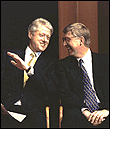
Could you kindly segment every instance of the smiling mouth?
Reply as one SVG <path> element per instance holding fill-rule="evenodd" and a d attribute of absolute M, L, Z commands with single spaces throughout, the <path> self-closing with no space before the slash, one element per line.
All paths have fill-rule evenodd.
<path fill-rule="evenodd" d="M 73 51 L 71 47 L 68 47 L 68 51 L 69 53 Z"/>
<path fill-rule="evenodd" d="M 67 51 L 72 50 L 72 47 L 69 45 L 64 46 L 69 50 Z"/>
<path fill-rule="evenodd" d="M 68 51 L 73 49 L 70 47 L 69 46 Z"/>
<path fill-rule="evenodd" d="M 43 48 L 45 45 L 45 43 L 40 42 L 40 44 Z"/>

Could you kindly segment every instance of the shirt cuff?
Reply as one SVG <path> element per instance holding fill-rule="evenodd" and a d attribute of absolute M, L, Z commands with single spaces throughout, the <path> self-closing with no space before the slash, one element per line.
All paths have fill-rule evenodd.
<path fill-rule="evenodd" d="M 89 109 L 87 108 L 81 108 L 81 111 L 83 115 L 83 111 L 88 110 L 89 112 Z"/>
<path fill-rule="evenodd" d="M 26 69 L 26 73 L 28 73 L 31 68 L 31 67 L 30 65 L 27 71 Z"/>

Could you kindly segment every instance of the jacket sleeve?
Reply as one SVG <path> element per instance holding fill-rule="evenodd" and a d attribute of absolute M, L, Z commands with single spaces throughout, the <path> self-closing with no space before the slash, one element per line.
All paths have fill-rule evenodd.
<path fill-rule="evenodd" d="M 18 87 L 16 84 L 17 88 L 16 89 L 14 86 L 14 82 L 12 77 L 11 79 L 10 68 L 8 65 L 10 62 L 10 66 L 12 65 L 10 61 L 6 58 L 8 58 L 7 53 L 6 55 L 7 50 L 2 50 L 1 53 L 1 101 L 4 105 L 6 108 L 7 109 L 19 99 L 19 94 Z"/>
<path fill-rule="evenodd" d="M 84 100 L 83 100 L 78 97 L 78 95 L 77 90 L 76 92 L 74 88 L 73 90 L 72 83 L 72 79 L 70 75 L 67 71 L 67 70 L 63 64 L 59 63 L 57 65 L 56 71 L 56 75 L 58 79 L 59 83 L 58 85 L 58 89 L 60 93 L 59 92 L 60 96 L 59 94 L 62 104 L 63 106 L 64 104 L 64 106 L 69 108 L 70 107 L 75 107 L 81 109 L 82 107 L 86 108 L 86 105 L 84 104 Z"/>

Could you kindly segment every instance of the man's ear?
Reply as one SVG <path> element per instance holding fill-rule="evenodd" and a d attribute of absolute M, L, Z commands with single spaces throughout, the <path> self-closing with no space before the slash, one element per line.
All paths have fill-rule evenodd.
<path fill-rule="evenodd" d="M 81 39 L 81 43 L 83 43 L 83 45 L 85 40 L 83 36 L 81 36 L 80 39 Z"/>
<path fill-rule="evenodd" d="M 31 33 L 33 32 L 29 31 L 28 34 L 29 39 L 31 39 L 33 34 Z"/>
<path fill-rule="evenodd" d="M 81 43 L 80 41 L 80 46 L 84 44 L 84 37 L 82 35 L 80 38 Z"/>

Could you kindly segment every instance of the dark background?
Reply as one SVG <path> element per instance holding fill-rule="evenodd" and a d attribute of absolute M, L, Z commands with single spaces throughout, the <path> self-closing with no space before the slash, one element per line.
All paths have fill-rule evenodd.
<path fill-rule="evenodd" d="M 31 22 L 37 18 L 39 18 L 41 17 L 46 19 L 51 22 L 51 23 L 54 28 L 54 32 L 52 36 L 51 37 L 49 45 L 47 49 L 48 53 L 49 53 L 55 58 L 58 60 L 59 58 L 58 38 L 58 1 L 2 1 L 1 4 L 1 49 L 5 49 L 9 50 L 16 49 L 20 49 L 25 50 L 29 43 L 28 32 L 28 27 Z M 52 111 L 50 112 L 52 117 L 58 113 L 59 112 L 56 112 L 51 109 Z M 58 122 L 58 118 L 54 117 L 55 118 L 55 122 Z M 55 127 L 53 124 L 53 122 L 51 122 L 51 126 L 52 125 Z"/>
<path fill-rule="evenodd" d="M 49 53 L 50 53 L 55 57 L 58 59 L 58 1 L 2 1 L 1 4 L 1 48 L 4 49 L 16 49 L 21 48 L 24 50 L 27 46 L 29 44 L 28 33 L 28 27 L 29 25 L 34 19 L 42 17 L 50 21 L 54 28 L 54 32 L 51 38 L 50 43 L 48 49 Z"/>
<path fill-rule="evenodd" d="M 109 29 L 110 23 L 110 5 L 109 1 L 98 1 L 98 51 L 99 53 L 108 54 L 109 56 L 110 52 L 110 41 L 109 43 L 110 37 L 110 30 L 109 32 L 110 27 Z"/>
<path fill-rule="evenodd" d="M 25 49 L 29 42 L 27 30 L 29 25 L 33 20 L 37 18 L 42 17 L 50 21 L 54 28 L 54 32 L 51 38 L 50 43 L 48 48 L 49 52 L 50 53 L 56 58 L 58 59 L 59 55 L 59 50 L 58 29 L 58 1 L 2 1 L 1 4 L 1 48 L 4 49 L 16 49 L 20 48 Z M 98 1 L 98 52 L 100 53 L 109 54 L 110 49 L 109 48 L 109 36 L 110 38 L 109 31 L 109 1 Z"/>

